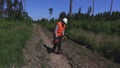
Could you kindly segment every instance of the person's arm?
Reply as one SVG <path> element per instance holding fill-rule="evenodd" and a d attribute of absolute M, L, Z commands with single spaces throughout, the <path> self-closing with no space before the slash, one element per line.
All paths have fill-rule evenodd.
<path fill-rule="evenodd" d="M 64 26 L 63 37 L 65 34 L 65 23 Z"/>
<path fill-rule="evenodd" d="M 65 29 L 63 32 L 63 37 L 64 35 Z"/>
<path fill-rule="evenodd" d="M 58 25 L 56 25 L 55 33 L 55 37 L 57 37 L 57 35 Z"/>

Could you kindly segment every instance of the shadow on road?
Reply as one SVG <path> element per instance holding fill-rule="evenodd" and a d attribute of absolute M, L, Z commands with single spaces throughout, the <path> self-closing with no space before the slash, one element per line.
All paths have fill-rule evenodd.
<path fill-rule="evenodd" d="M 45 43 L 44 46 L 46 49 L 48 53 L 52 53 L 52 48 L 48 47 Z"/>

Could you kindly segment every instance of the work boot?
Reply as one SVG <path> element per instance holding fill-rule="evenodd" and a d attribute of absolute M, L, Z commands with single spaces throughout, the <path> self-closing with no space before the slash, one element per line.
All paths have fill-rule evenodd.
<path fill-rule="evenodd" d="M 53 52 L 56 50 L 52 49 L 52 53 Z"/>
<path fill-rule="evenodd" d="M 54 53 L 56 49 L 56 48 L 55 44 L 53 48 L 52 49 L 53 54 Z"/>
<path fill-rule="evenodd" d="M 57 54 L 62 54 L 63 53 L 62 49 L 58 49 L 57 52 Z"/>

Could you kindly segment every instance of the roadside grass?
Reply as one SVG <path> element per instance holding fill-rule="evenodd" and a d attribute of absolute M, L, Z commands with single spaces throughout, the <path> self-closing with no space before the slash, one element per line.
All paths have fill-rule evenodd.
<path fill-rule="evenodd" d="M 85 46 L 86 46 L 86 47 L 99 52 L 99 53 L 105 57 L 106 57 L 111 60 L 119 63 L 120 61 L 120 44 L 119 40 L 120 42 L 120 37 L 117 35 L 111 35 L 102 33 L 96 34 L 92 32 L 88 31 L 86 31 L 79 29 L 71 29 L 68 33 L 71 40 L 74 40 L 72 41 L 79 43 L 77 44 L 81 44 Z"/>
<path fill-rule="evenodd" d="M 69 64 L 74 68 L 83 68 L 81 67 L 88 68 L 86 67 L 93 68 L 119 68 L 120 65 L 115 63 L 110 60 L 106 59 L 107 58 L 100 56 L 102 55 L 96 52 L 92 52 L 94 51 L 88 49 L 88 48 L 83 47 L 85 46 L 79 46 L 79 45 L 75 43 L 70 40 L 67 40 L 69 41 L 65 41 L 67 42 L 63 44 L 63 48 L 64 52 L 63 54 L 66 56 L 69 61 Z"/>
<path fill-rule="evenodd" d="M 62 47 L 63 51 L 63 55 L 66 56 L 67 60 L 68 60 L 70 65 L 71 65 L 72 68 L 84 68 L 82 67 L 86 68 L 90 67 L 88 68 L 119 68 L 120 65 L 115 63 L 116 62 L 112 62 L 111 60 L 106 59 L 106 58 L 101 56 L 101 54 L 99 54 L 99 53 L 95 51 L 95 52 L 92 50 L 88 48 L 87 49 L 85 45 L 78 45 L 78 44 L 73 42 L 73 40 L 65 40 L 67 41 L 63 42 Z M 47 35 L 50 39 L 51 37 L 51 42 L 53 38 L 52 34 L 53 35 L 52 33 L 44 29 L 44 31 Z"/>
<path fill-rule="evenodd" d="M 26 21 L 27 22 L 23 21 L 1 21 L 0 24 L 0 68 L 8 68 L 12 66 L 15 66 L 20 67 L 22 65 L 23 61 L 23 57 L 22 48 L 26 47 L 24 45 L 27 40 L 31 35 L 32 34 L 32 30 L 31 23 Z"/>
<path fill-rule="evenodd" d="M 88 48 L 98 52 L 103 56 L 108 58 L 109 59 L 118 63 L 120 63 L 120 42 L 119 42 L 120 40 L 119 31 L 120 33 L 119 28 L 120 24 L 119 23 L 120 20 L 116 21 L 114 21 L 108 22 L 109 21 L 104 22 L 106 21 L 100 22 L 97 21 L 93 22 L 95 21 L 91 22 L 85 21 L 82 22 L 74 21 L 71 23 L 67 25 L 66 34 L 68 37 L 70 39 L 75 42 Z M 55 23 L 53 23 L 55 22 L 51 23 L 47 21 L 43 21 L 45 22 L 40 22 L 39 24 L 44 27 L 53 32 L 55 27 Z"/>

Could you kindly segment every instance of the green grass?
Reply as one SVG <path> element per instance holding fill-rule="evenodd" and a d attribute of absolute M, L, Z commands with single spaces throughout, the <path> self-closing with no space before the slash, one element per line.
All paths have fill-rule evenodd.
<path fill-rule="evenodd" d="M 32 28 L 30 27 L 31 25 L 30 23 L 21 21 L 20 22 L 16 21 L 17 22 L 13 21 L 1 21 L 0 24 L 0 68 L 7 68 L 11 65 L 14 65 L 19 67 L 23 62 L 23 57 L 22 48 L 26 47 L 24 45 L 27 39 L 31 36 L 32 32 Z"/>
<path fill-rule="evenodd" d="M 111 35 L 102 33 L 96 34 L 92 32 L 88 31 L 86 31 L 79 29 L 70 29 L 72 30 L 68 31 L 68 34 L 70 38 L 71 39 L 79 44 L 82 44 L 91 49 L 94 50 L 98 51 L 100 53 L 105 57 L 108 57 L 106 58 L 113 60 L 111 61 L 115 61 L 119 63 L 120 62 L 119 58 L 120 60 L 120 44 L 119 40 L 120 42 L 120 37 L 117 35 Z"/>
<path fill-rule="evenodd" d="M 78 43 L 78 44 L 82 44 L 82 45 L 86 46 L 86 47 L 99 52 L 100 53 L 104 56 L 113 61 L 115 61 L 119 63 L 120 63 L 120 41 L 119 43 L 120 39 L 120 28 L 119 30 L 120 22 L 119 24 L 120 20 L 112 21 L 94 21 L 90 22 L 86 20 L 84 21 L 72 21 L 72 23 L 69 23 L 67 26 L 66 32 L 69 38 L 70 39 Z M 41 25 L 51 31 L 51 30 L 53 31 L 55 27 L 55 23 L 53 22 L 54 23 L 50 23 L 46 21 L 42 22 L 39 24 Z"/>
<path fill-rule="evenodd" d="M 100 66 L 102 68 L 119 68 L 119 64 L 117 64 L 109 60 L 107 60 L 107 59 L 102 57 L 99 53 L 95 52 L 92 51 L 94 50 L 91 50 L 87 48 L 86 48 L 83 46 L 81 46 L 75 43 L 71 40 L 66 40 L 64 44 L 63 42 L 62 50 L 63 48 L 63 56 L 64 54 L 69 61 L 69 64 L 74 68 L 80 68 L 85 66 L 86 67 L 88 63 L 89 60 L 90 68 L 92 66 L 93 67 L 95 65 Z M 50 38 L 52 38 L 52 33 L 47 31 L 46 29 L 45 32 L 48 36 Z M 87 33 L 87 32 L 80 30 L 82 32 Z M 77 34 L 76 32 L 72 37 L 76 34 L 79 35 L 79 33 Z M 91 63 L 95 63 L 93 64 L 91 66 Z M 93 36 L 93 34 L 90 35 Z M 89 34 L 91 33 L 90 31 Z"/>

